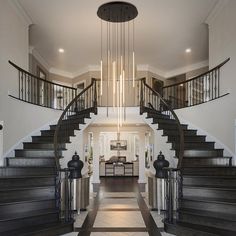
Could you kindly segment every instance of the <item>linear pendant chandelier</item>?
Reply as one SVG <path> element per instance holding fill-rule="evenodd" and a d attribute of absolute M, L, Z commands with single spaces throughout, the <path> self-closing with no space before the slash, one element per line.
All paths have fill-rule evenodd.
<path fill-rule="evenodd" d="M 134 20 L 138 14 L 137 8 L 133 5 L 131 3 L 118 1 L 110 2 L 101 5 L 98 9 L 97 14 L 101 21 L 101 59 L 100 63 L 101 69 L 101 74 L 100 95 L 103 95 L 104 87 L 104 83 L 106 87 L 107 117 L 108 115 L 108 104 L 112 102 L 112 106 L 118 110 L 118 119 L 117 126 L 119 131 L 125 118 L 125 91 L 129 91 L 128 87 L 135 87 L 135 39 L 134 35 L 135 27 Z M 110 92 L 110 91 L 112 91 L 112 96 Z"/>

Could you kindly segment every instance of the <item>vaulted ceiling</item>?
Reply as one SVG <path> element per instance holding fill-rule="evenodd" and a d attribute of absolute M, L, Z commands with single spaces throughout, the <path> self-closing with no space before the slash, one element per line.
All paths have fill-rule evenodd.
<path fill-rule="evenodd" d="M 137 64 L 148 65 L 164 72 L 170 71 L 196 63 L 201 62 L 208 59 L 208 30 L 207 26 L 204 22 L 218 0 L 128 0 L 137 7 L 139 14 L 136 20 L 136 50 Z M 91 65 L 98 65 L 100 58 L 100 21 L 96 13 L 99 6 L 108 1 L 99 0 L 19 0 L 18 1 L 34 24 L 33 36 L 31 39 L 31 44 L 36 50 L 47 62 L 49 67 L 72 73 L 76 73 L 82 69 Z M 58 48 L 64 48 L 66 53 L 60 54 L 58 53 Z M 192 52 L 188 54 L 184 53 L 186 48 L 191 48 Z"/>

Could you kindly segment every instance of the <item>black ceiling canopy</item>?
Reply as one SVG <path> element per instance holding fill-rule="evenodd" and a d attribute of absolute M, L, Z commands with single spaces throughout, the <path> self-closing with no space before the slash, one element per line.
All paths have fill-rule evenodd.
<path fill-rule="evenodd" d="M 97 13 L 98 17 L 102 19 L 103 20 L 110 22 L 125 22 L 135 19 L 138 14 L 137 8 L 133 5 L 131 3 L 118 1 L 113 1 L 115 2 L 109 2 L 104 4 L 99 7 Z"/>

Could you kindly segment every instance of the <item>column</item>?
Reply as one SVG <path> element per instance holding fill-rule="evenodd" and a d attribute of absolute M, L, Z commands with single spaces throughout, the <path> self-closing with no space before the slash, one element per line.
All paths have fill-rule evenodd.
<path fill-rule="evenodd" d="M 146 183 L 145 172 L 145 132 L 139 132 L 139 176 L 138 183 Z"/>
<path fill-rule="evenodd" d="M 94 144 L 93 149 L 93 178 L 92 183 L 95 184 L 96 184 L 100 183 L 99 170 L 99 157 L 100 153 L 99 142 L 99 132 L 94 132 L 93 135 L 93 141 L 94 139 L 93 146 Z"/>

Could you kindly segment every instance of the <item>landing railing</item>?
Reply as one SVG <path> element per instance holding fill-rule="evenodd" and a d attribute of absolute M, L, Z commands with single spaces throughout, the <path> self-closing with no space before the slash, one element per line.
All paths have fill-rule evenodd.
<path fill-rule="evenodd" d="M 54 109 L 64 110 L 68 104 L 76 95 L 76 88 L 66 86 L 51 82 L 38 77 L 26 71 L 15 64 L 9 60 L 9 62 L 12 66 L 17 69 L 18 73 L 18 86 L 17 90 L 14 95 L 8 95 L 25 102 L 37 105 Z"/>
<path fill-rule="evenodd" d="M 178 168 L 181 168 L 183 159 L 184 149 L 184 134 L 179 120 L 176 114 L 169 103 L 156 91 L 151 88 L 147 83 L 146 85 L 145 79 L 141 79 L 140 96 L 140 113 L 142 114 L 147 111 L 149 110 L 153 110 L 162 114 L 168 115 L 170 118 L 175 120 L 178 129 L 179 137 L 179 151 L 177 152 L 178 164 Z"/>
<path fill-rule="evenodd" d="M 204 103 L 219 98 L 228 94 L 229 93 L 222 94 L 220 87 L 220 73 L 221 67 L 227 63 L 231 59 L 229 58 L 214 68 L 200 75 L 188 80 L 171 85 L 163 87 L 162 95 L 166 102 L 171 105 L 172 109 L 176 109 L 181 108 L 188 107 Z"/>

